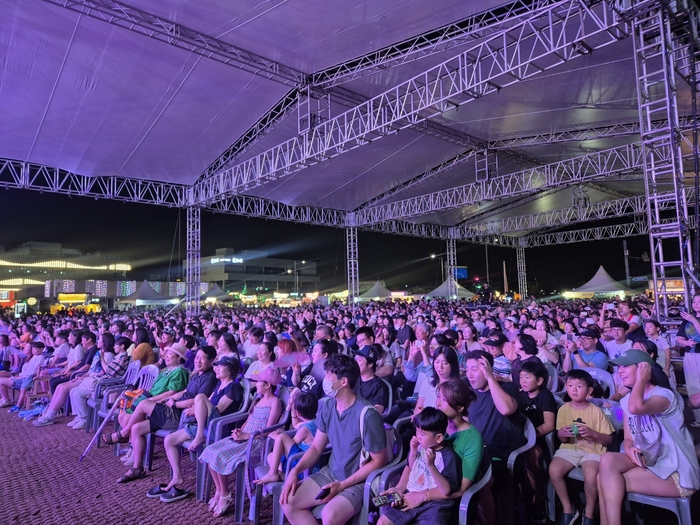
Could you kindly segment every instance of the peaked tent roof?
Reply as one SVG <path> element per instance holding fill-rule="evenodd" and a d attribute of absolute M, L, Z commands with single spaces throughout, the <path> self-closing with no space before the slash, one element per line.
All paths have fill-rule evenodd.
<path fill-rule="evenodd" d="M 208 291 L 200 295 L 200 299 L 214 298 L 218 301 L 223 301 L 232 300 L 232 297 L 227 294 L 218 284 L 214 284 Z"/>
<path fill-rule="evenodd" d="M 448 283 L 449 279 L 452 279 L 456 287 L 457 293 L 457 297 L 462 298 L 471 298 L 475 296 L 475 294 L 469 291 L 458 283 L 452 277 L 448 277 L 442 284 L 431 292 L 425 295 L 429 297 L 449 297 L 449 287 Z"/>
<path fill-rule="evenodd" d="M 391 296 L 391 292 L 384 286 L 378 280 L 368 291 L 360 295 L 359 299 L 364 299 L 385 298 Z"/>
<path fill-rule="evenodd" d="M 634 291 L 626 286 L 615 280 L 609 275 L 602 265 L 601 265 L 595 275 L 585 284 L 573 290 L 576 292 L 595 292 L 599 293 L 623 291 L 629 293 L 634 293 Z"/>
<path fill-rule="evenodd" d="M 157 292 L 148 284 L 147 280 L 144 280 L 138 287 L 134 293 L 122 299 L 121 302 L 132 302 L 141 301 L 143 305 L 145 303 L 168 302 L 172 301 L 172 298 L 163 295 Z"/>

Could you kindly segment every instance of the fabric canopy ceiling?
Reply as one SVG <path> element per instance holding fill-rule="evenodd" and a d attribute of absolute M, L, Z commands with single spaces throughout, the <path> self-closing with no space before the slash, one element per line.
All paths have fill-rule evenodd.
<path fill-rule="evenodd" d="M 466 2 L 459 0 L 359 0 L 354 2 L 319 0 L 272 0 L 268 2 L 204 0 L 190 1 L 130 0 L 126 3 L 81 0 L 65 3 L 54 0 L 5 0 L 0 7 L 0 157 L 68 170 L 82 176 L 117 176 L 138 180 L 165 181 L 188 186 L 222 168 L 244 162 L 298 135 L 305 122 L 299 116 L 297 96 L 302 100 L 309 79 L 318 89 L 311 97 L 314 119 L 334 117 L 475 46 L 515 17 L 514 13 L 570 4 L 543 0 L 505 3 L 501 0 Z M 591 53 L 573 54 L 564 62 L 543 71 L 482 96 L 456 98 L 424 122 L 376 134 L 365 144 L 332 157 L 236 190 L 240 194 L 295 206 L 314 206 L 350 212 L 381 196 L 384 204 L 474 182 L 478 173 L 475 159 L 435 169 L 477 143 L 491 149 L 491 173 L 501 175 L 639 141 L 635 133 L 598 133 L 590 140 L 535 141 L 508 147 L 498 143 L 509 139 L 639 122 L 631 39 L 622 37 Z M 408 221 L 453 226 L 476 215 L 491 220 L 572 207 L 572 189 L 563 187 L 511 207 L 516 198 L 507 196 L 415 215 Z M 643 194 L 641 179 L 611 177 L 587 188 L 587 201 L 591 204 Z M 377 52 L 388 49 L 384 63 L 328 81 L 338 71 L 351 70 Z M 679 82 L 681 112 L 687 115 L 689 104 L 686 86 Z M 440 40 L 435 30 L 451 24 L 462 29 Z M 512 231 L 536 229 L 516 224 Z M 492 9 L 487 18 L 474 15 Z M 410 181 L 406 188 L 384 195 Z M 128 16 L 141 22 L 126 23 Z"/>

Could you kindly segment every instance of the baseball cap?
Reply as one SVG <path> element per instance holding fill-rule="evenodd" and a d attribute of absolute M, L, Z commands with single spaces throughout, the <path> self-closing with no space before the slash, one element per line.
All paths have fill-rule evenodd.
<path fill-rule="evenodd" d="M 502 346 L 504 343 L 499 342 L 501 341 L 496 341 L 491 339 L 487 339 L 481 344 L 485 346 L 498 347 Z"/>
<path fill-rule="evenodd" d="M 514 317 L 513 316 L 509 316 L 505 319 L 515 324 L 518 324 L 518 320 Z"/>
<path fill-rule="evenodd" d="M 175 335 L 175 331 L 170 327 L 166 327 L 163 329 L 163 333 L 166 334 L 174 336 Z"/>
<path fill-rule="evenodd" d="M 262 370 L 259 373 L 250 375 L 250 380 L 257 381 L 264 381 L 269 383 L 274 386 L 277 386 L 282 381 L 279 369 L 271 367 L 269 367 Z"/>
<path fill-rule="evenodd" d="M 378 359 L 377 351 L 370 345 L 366 345 L 356 352 L 355 351 L 355 356 L 361 356 L 365 358 L 369 363 L 376 363 Z"/>
<path fill-rule="evenodd" d="M 590 329 L 589 329 L 581 331 L 578 335 L 580 336 L 578 337 L 588 337 L 598 339 L 600 338 L 600 334 L 596 330 Z"/>
<path fill-rule="evenodd" d="M 654 361 L 650 355 L 646 352 L 642 350 L 630 349 L 624 354 L 613 360 L 608 361 L 612 364 L 616 366 L 628 366 L 645 362 L 653 366 Z"/>
<path fill-rule="evenodd" d="M 219 366 L 221 365 L 226 366 L 230 366 L 235 365 L 240 363 L 236 358 L 229 356 L 224 356 L 218 360 L 213 363 L 212 366 Z"/>

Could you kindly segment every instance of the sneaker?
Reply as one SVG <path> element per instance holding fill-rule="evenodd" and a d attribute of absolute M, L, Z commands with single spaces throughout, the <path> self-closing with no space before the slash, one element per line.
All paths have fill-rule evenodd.
<path fill-rule="evenodd" d="M 73 420 L 66 424 L 67 426 L 72 428 L 75 424 L 77 424 L 80 419 L 78 416 L 75 416 Z"/>
<path fill-rule="evenodd" d="M 86 425 L 86 420 L 84 419 L 80 419 L 71 427 L 75 430 L 78 430 L 85 429 Z"/>
<path fill-rule="evenodd" d="M 16 413 L 20 412 L 21 408 L 19 406 L 15 405 L 8 410 L 8 413 Z"/>
<path fill-rule="evenodd" d="M 540 505 L 541 506 L 533 507 L 532 511 L 531 520 L 530 518 L 531 523 L 540 525 L 547 523 L 547 515 L 545 511 L 544 506 Z"/>
<path fill-rule="evenodd" d="M 582 525 L 598 525 L 598 520 L 594 519 L 596 518 L 592 518 L 586 517 L 585 514 L 582 521 Z"/>
<path fill-rule="evenodd" d="M 579 518 L 580 514 L 578 510 L 574 509 L 574 513 L 565 513 L 561 515 L 557 525 L 572 525 Z"/>
<path fill-rule="evenodd" d="M 690 423 L 690 426 L 694 428 L 700 428 L 700 422 L 698 421 L 694 421 Z"/>
<path fill-rule="evenodd" d="M 186 498 L 190 495 L 189 491 L 180 489 L 176 487 L 174 487 L 165 494 L 161 495 L 160 498 L 161 502 L 168 503 L 178 501 Z"/>
<path fill-rule="evenodd" d="M 43 426 L 51 425 L 55 423 L 54 418 L 49 418 L 45 416 L 41 416 L 40 418 L 35 421 L 33 421 L 33 425 L 38 427 Z"/>
<path fill-rule="evenodd" d="M 0 400 L 0 408 L 4 408 L 13 406 L 13 402 L 12 401 L 4 400 Z"/>

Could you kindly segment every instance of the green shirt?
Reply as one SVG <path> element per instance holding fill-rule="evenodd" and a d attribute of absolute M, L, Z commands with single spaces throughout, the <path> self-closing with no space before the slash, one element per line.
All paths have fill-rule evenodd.
<path fill-rule="evenodd" d="M 448 436 L 447 441 L 452 445 L 453 449 L 462 460 L 462 477 L 474 482 L 477 476 L 483 451 L 482 436 L 473 425 L 469 428 Z"/>
<path fill-rule="evenodd" d="M 180 392 L 186 388 L 189 378 L 189 371 L 180 365 L 179 367 L 170 370 L 166 369 L 162 370 L 153 385 L 149 392 L 151 395 L 150 397 L 156 396 L 168 391 Z M 132 408 L 134 408 L 147 397 L 142 395 L 134 401 Z"/>

